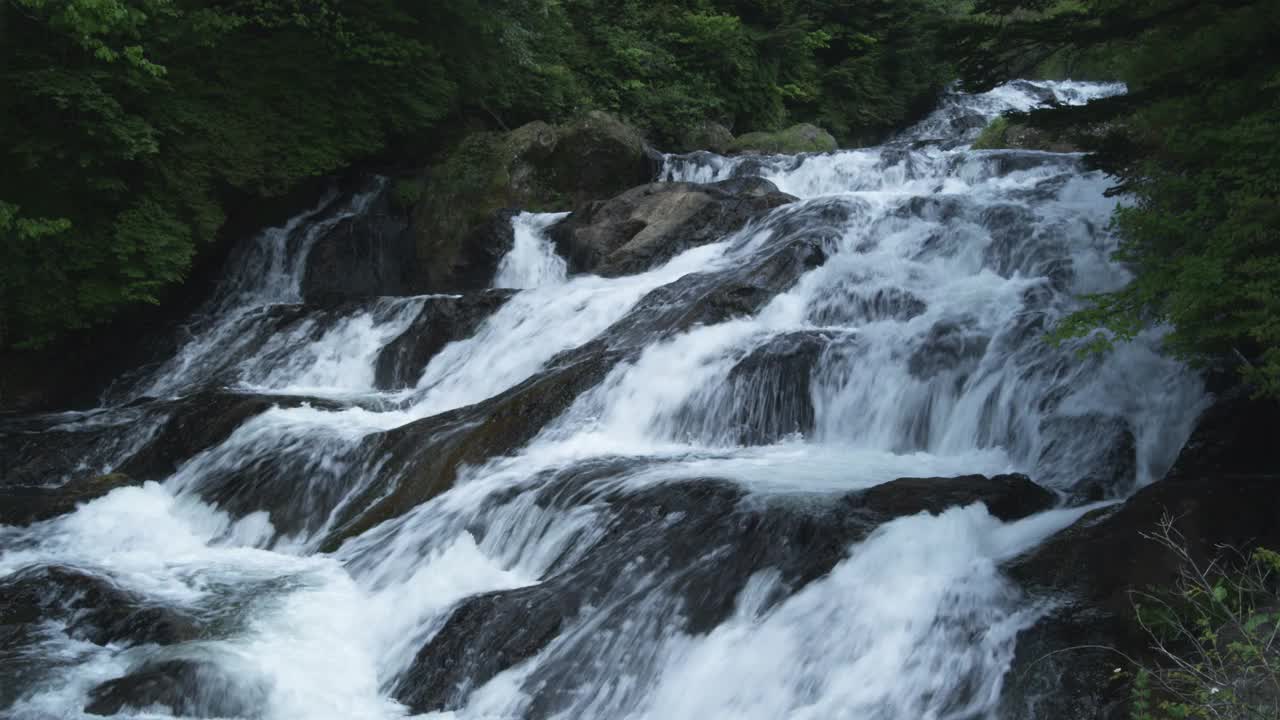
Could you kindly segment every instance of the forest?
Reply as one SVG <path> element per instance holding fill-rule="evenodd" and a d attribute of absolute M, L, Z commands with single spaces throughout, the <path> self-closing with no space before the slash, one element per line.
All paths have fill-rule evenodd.
<path fill-rule="evenodd" d="M 0 350 L 38 349 L 146 304 L 160 304 L 240 207 L 377 156 L 424 164 L 472 130 L 511 128 L 534 119 L 554 121 L 602 108 L 636 124 L 659 149 L 687 149 L 691 131 L 711 121 L 737 132 L 777 129 L 801 120 L 825 127 L 846 147 L 874 143 L 925 113 L 953 80 L 977 90 L 1020 75 L 1115 80 L 1128 82 L 1128 95 L 1084 108 L 1035 113 L 1024 121 L 1068 130 L 1090 127 L 1085 143 L 1131 201 L 1114 219 L 1137 280 L 1059 327 L 1058 336 L 1093 335 L 1100 346 L 1131 337 L 1154 324 L 1171 323 L 1170 347 L 1190 358 L 1234 358 L 1260 390 L 1280 394 L 1280 156 L 1279 6 L 1266 1 L 1110 0 L 579 0 L 400 2 L 393 0 L 5 0 L 0 6 L 0 142 L 6 155 L 0 182 Z"/>

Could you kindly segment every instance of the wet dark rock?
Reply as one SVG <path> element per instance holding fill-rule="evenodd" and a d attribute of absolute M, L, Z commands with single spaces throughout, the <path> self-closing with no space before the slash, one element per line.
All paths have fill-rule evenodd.
<path fill-rule="evenodd" d="M 147 447 L 122 464 L 118 470 L 140 482 L 167 478 L 184 462 L 202 451 L 219 444 L 250 419 L 274 407 L 297 407 L 305 404 L 328 409 L 339 409 L 341 405 L 327 400 L 297 396 L 278 396 L 212 391 L 207 391 L 177 401 L 172 415 Z"/>
<path fill-rule="evenodd" d="M 975 332 L 973 323 L 964 321 L 944 320 L 935 325 L 908 359 L 908 369 L 916 379 L 926 380 L 943 373 L 954 372 L 966 373 L 983 357 L 991 339 Z"/>
<path fill-rule="evenodd" d="M 488 459 L 512 453 L 533 438 L 544 426 L 565 411 L 577 396 L 599 383 L 626 354 L 609 349 L 598 341 L 553 358 L 547 370 L 494 397 L 469 406 L 435 415 L 369 438 L 363 451 L 377 466 L 377 477 L 359 498 L 349 504 L 350 513 L 342 518 L 324 546 L 334 550 L 342 540 L 359 534 L 381 522 L 400 515 L 450 488 L 461 465 L 477 465 Z"/>
<path fill-rule="evenodd" d="M 1121 418 L 1092 414 L 1081 416 L 1057 416 L 1048 418 L 1041 423 L 1040 435 L 1046 439 L 1035 466 L 1051 470 L 1040 479 L 1045 485 L 1065 492 L 1073 505 L 1126 496 L 1132 490 L 1136 479 L 1136 441 L 1128 423 Z"/>
<path fill-rule="evenodd" d="M 425 268 L 426 279 L 423 288 L 432 292 L 465 292 L 486 288 L 491 285 L 501 260 L 514 246 L 514 231 L 511 220 L 518 212 L 513 209 L 499 209 L 469 227 L 459 240 L 459 246 L 451 253 L 439 253 Z"/>
<path fill-rule="evenodd" d="M 627 624 L 644 623 L 660 616 L 667 632 L 671 622 L 681 623 L 683 633 L 706 633 L 728 618 L 749 578 L 764 570 L 776 570 L 790 593 L 826 574 L 845 557 L 849 546 L 867 536 L 877 526 L 895 517 L 983 501 L 1003 519 L 1014 519 L 1048 507 L 1054 497 L 1022 476 L 901 479 L 867 491 L 818 498 L 752 497 L 731 481 L 709 478 L 673 481 L 629 493 L 606 481 L 622 470 L 619 465 L 596 461 L 556 473 L 539 492 L 550 504 L 574 508 L 589 501 L 608 505 L 608 525 L 603 535 L 588 549 L 556 567 L 538 586 L 480 595 L 465 601 L 422 649 L 394 694 L 415 713 L 462 706 L 468 693 L 502 671 L 541 652 L 547 655 L 524 683 L 538 690 L 526 715 L 532 719 L 553 716 L 584 688 L 597 647 Z M 575 628 L 578 615 L 587 606 L 594 608 L 592 628 Z M 645 605 L 663 604 L 657 616 Z M 648 584 L 656 576 L 664 578 L 660 586 Z"/>
<path fill-rule="evenodd" d="M 794 434 L 809 435 L 813 430 L 815 414 L 811 394 L 812 377 L 819 357 L 833 339 L 831 333 L 799 331 L 776 336 L 750 352 L 733 367 L 724 383 L 706 395 L 695 395 L 677 415 L 675 436 L 697 438 L 705 442 L 738 445 L 771 444 Z"/>
<path fill-rule="evenodd" d="M 261 717 L 266 705 L 266 689 L 261 683 L 244 681 L 215 662 L 189 659 L 148 661 L 124 676 L 101 684 L 91 691 L 84 712 L 93 715 L 114 715 L 126 709 L 143 709 L 158 705 L 167 708 L 173 715 L 201 718 L 231 717 L 250 718 Z"/>
<path fill-rule="evenodd" d="M 937 196 L 918 196 L 908 199 L 894 212 L 894 216 L 900 218 L 918 218 L 926 221 L 944 223 L 952 221 L 959 217 L 969 208 L 971 201 L 963 197 L 943 195 Z"/>
<path fill-rule="evenodd" d="M 896 288 L 883 288 L 868 292 L 853 284 L 842 284 L 814 301 L 809 313 L 809 321 L 818 325 L 851 325 L 888 320 L 904 322 L 923 314 L 929 308 L 924 301 L 910 292 Z"/>
<path fill-rule="evenodd" d="M 1020 473 L 992 476 L 972 475 L 949 478 L 904 478 L 882 484 L 852 496 L 851 505 L 891 518 L 925 511 L 937 514 L 950 507 L 970 505 L 976 502 L 983 502 L 992 516 L 1006 522 L 1016 520 L 1049 509 L 1055 502 L 1055 496 Z"/>
<path fill-rule="evenodd" d="M 471 337 L 485 320 L 500 308 L 515 292 L 510 290 L 489 290 L 458 297 L 433 297 L 426 300 L 417 316 L 403 333 L 384 347 L 376 360 L 375 383 L 380 389 L 394 390 L 415 386 L 430 360 L 449 343 Z"/>
<path fill-rule="evenodd" d="M 1250 400 L 1246 389 L 1225 395 L 1201 417 L 1199 425 L 1166 478 L 1138 492 L 1125 503 L 1094 511 L 1032 552 L 1011 562 L 1007 572 L 1036 599 L 1054 604 L 1050 614 L 1020 636 L 1002 702 L 1011 717 L 1080 720 L 1110 720 L 1127 717 L 1128 688 L 1123 677 L 1115 676 L 1114 668 L 1131 669 L 1118 652 L 1148 662 L 1150 641 L 1134 620 L 1130 592 L 1171 586 L 1180 570 L 1177 557 L 1165 547 L 1143 536 L 1156 531 L 1160 522 L 1169 517 L 1186 540 L 1188 552 L 1201 565 L 1221 556 L 1224 545 L 1246 552 L 1255 547 L 1280 548 L 1280 463 L 1274 451 L 1274 429 L 1280 421 L 1280 409 L 1274 401 Z"/>
<path fill-rule="evenodd" d="M 117 472 L 74 479 L 62 485 L 49 486 L 16 484 L 0 487 L 0 525 L 25 525 L 49 519 L 73 511 L 79 504 L 91 501 L 117 488 L 137 484 L 129 475 Z"/>
<path fill-rule="evenodd" d="M 70 636 L 101 645 L 111 643 L 169 645 L 198 637 L 199 628 L 195 618 L 181 610 L 149 603 L 143 597 L 119 587 L 104 577 L 68 567 L 42 566 L 23 570 L 0 580 L 0 626 L 12 628 L 48 620 L 57 620 L 67 623 L 66 631 Z"/>
<path fill-rule="evenodd" d="M 550 235 L 572 272 L 590 272 L 611 277 L 641 272 L 656 266 L 685 250 L 717 241 L 772 209 L 796 199 L 779 191 L 773 184 L 760 178 L 742 178 L 709 184 L 681 183 L 654 183 L 633 188 L 609 200 L 588 204 L 551 228 Z"/>
<path fill-rule="evenodd" d="M 304 299 L 309 302 L 328 302 L 344 299 L 415 294 L 415 245 L 407 214 L 392 200 L 390 183 L 370 191 L 377 193 L 366 209 L 355 215 L 341 219 L 327 229 L 317 238 L 308 255 L 301 288 Z"/>
<path fill-rule="evenodd" d="M 538 121 L 505 133 L 477 133 L 469 136 L 441 162 L 428 170 L 424 191 L 414 207 L 412 225 L 417 247 L 419 286 L 422 292 L 457 292 L 487 288 L 491 284 L 499 259 L 511 246 L 510 207 L 533 211 L 566 211 L 652 181 L 660 169 L 661 157 L 648 147 L 638 131 L 606 113 L 591 112 L 576 121 L 555 127 Z"/>

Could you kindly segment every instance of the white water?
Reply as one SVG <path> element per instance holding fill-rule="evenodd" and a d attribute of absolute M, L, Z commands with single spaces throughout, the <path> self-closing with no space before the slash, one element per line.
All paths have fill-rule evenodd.
<path fill-rule="evenodd" d="M 512 219 L 514 241 L 513 248 L 500 262 L 494 282 L 494 287 L 503 288 L 527 289 L 563 283 L 567 275 L 567 263 L 556 252 L 545 232 L 549 227 L 565 217 L 569 213 L 534 213 L 522 212 Z"/>
<path fill-rule="evenodd" d="M 190 459 L 165 483 L 120 489 L 60 518 L 25 528 L 0 527 L 0 579 L 32 566 L 67 565 L 99 574 L 155 603 L 192 613 L 207 627 L 202 639 L 169 647 L 92 645 L 47 624 L 25 656 L 36 670 L 8 715 L 19 718 L 79 717 L 90 688 L 152 658 L 202 658 L 241 681 L 265 718 L 394 718 L 409 713 L 394 697 L 416 654 L 466 596 L 551 582 L 606 541 L 616 499 L 693 478 L 727 478 L 758 503 L 824 503 L 895 478 L 1021 471 L 1066 494 L 1099 459 L 1082 449 L 1051 453 L 1087 426 L 1129 428 L 1133 471 L 1111 494 L 1160 478 L 1188 434 L 1203 391 L 1194 375 L 1157 353 L 1154 335 L 1099 360 L 1044 345 L 1043 329 L 1076 305 L 1075 295 L 1120 287 L 1128 275 L 1109 261 L 1107 178 L 1081 171 L 1072 156 L 968 151 L 961 143 L 977 131 L 953 120 L 1032 106 L 1030 90 L 1006 87 L 984 96 L 956 96 L 896 145 L 797 158 L 670 157 L 666 177 L 701 182 L 754 172 L 803 199 L 718 243 L 690 250 L 645 273 L 613 279 L 565 274 L 544 232 L 557 217 L 524 213 L 514 218 L 515 242 L 493 285 L 522 289 L 467 339 L 450 344 L 430 361 L 416 387 L 389 394 L 373 387 L 377 353 L 407 328 L 426 298 L 390 299 L 338 311 L 297 308 L 306 251 L 320 224 L 362 211 L 367 195 L 309 213 L 260 238 L 175 358 L 139 381 L 127 396 L 181 394 L 211 383 L 337 401 L 345 407 L 278 407 L 246 421 L 221 444 Z M 537 654 L 475 685 L 437 718 L 561 718 L 942 720 L 992 716 L 1015 638 L 1039 613 L 999 572 L 999 564 L 1076 519 L 1085 508 L 1052 511 L 1004 524 L 976 506 L 894 519 L 854 545 L 829 573 L 797 591 L 770 568 L 757 572 L 733 598 L 733 613 L 707 633 L 686 632 L 680 580 L 638 554 L 614 570 L 600 597 L 569 618 Z M 494 397 L 543 371 L 557 354 L 598 338 L 652 291 L 680 280 L 729 273 L 808 230 L 820 234 L 829 258 L 753 315 L 642 339 L 642 348 L 511 456 L 466 469 L 455 487 L 325 554 L 315 552 L 342 513 L 358 503 L 384 462 L 366 444 L 381 432 Z M 776 417 L 787 377 L 741 382 L 733 373 L 746 358 L 797 332 L 822 337 L 807 392 L 812 420 L 783 418 L 782 437 L 744 441 L 755 422 Z M 621 463 L 574 502 L 552 503 L 561 475 L 612 458 Z M 261 495 L 258 511 L 237 513 L 200 499 L 231 477 Z M 1081 84 L 1042 84 L 1064 101 L 1077 102 L 1118 90 Z M 736 548 L 706 547 L 711 566 L 688 573 L 704 583 Z M 674 533 L 698 518 L 676 511 L 661 521 Z"/>

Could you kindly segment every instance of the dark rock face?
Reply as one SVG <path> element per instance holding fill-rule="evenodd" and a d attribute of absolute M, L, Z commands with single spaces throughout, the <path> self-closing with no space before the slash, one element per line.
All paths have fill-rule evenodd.
<path fill-rule="evenodd" d="M 120 466 L 120 471 L 138 481 L 161 480 L 169 476 L 185 461 L 201 452 L 222 442 L 246 421 L 273 407 L 295 407 L 305 404 L 331 409 L 340 407 L 335 403 L 320 399 L 295 396 L 276 396 L 207 391 L 178 401 L 173 414 L 153 440 L 141 451 Z"/>
<path fill-rule="evenodd" d="M 675 437 L 696 437 L 705 442 L 735 445 L 771 444 L 794 434 L 809 435 L 813 430 L 815 414 L 811 394 L 812 377 L 819 356 L 834 339 L 830 333 L 801 331 L 778 335 L 743 357 L 730 372 L 727 381 L 708 394 L 695 396 L 677 415 Z"/>
<path fill-rule="evenodd" d="M 514 232 L 511 222 L 516 210 L 504 208 L 494 211 L 465 230 L 453 248 L 431 247 L 432 256 L 424 260 L 422 289 L 432 292 L 466 292 L 487 288 L 492 282 L 502 258 L 514 245 Z M 440 239 L 449 240 L 450 236 L 441 234 Z"/>
<path fill-rule="evenodd" d="M 68 635 L 101 645 L 112 643 L 169 645 L 192 639 L 200 633 L 195 618 L 175 608 L 150 605 L 142 598 L 115 585 L 106 578 L 68 567 L 51 566 L 29 568 L 0 580 L 0 626 L 20 626 L 44 620 L 61 620 L 68 623 Z"/>
<path fill-rule="evenodd" d="M 765 568 L 780 571 L 784 585 L 794 591 L 826 574 L 846 555 L 847 547 L 893 517 L 984 501 L 999 518 L 1014 519 L 1048 508 L 1054 497 L 1022 476 L 903 479 L 817 504 L 782 498 L 750 498 L 732 482 L 716 479 L 676 480 L 630 494 L 599 488 L 592 481 L 616 476 L 618 464 L 600 460 L 559 472 L 543 490 L 544 503 L 572 507 L 593 500 L 609 507 L 608 529 L 594 545 L 537 586 L 480 595 L 465 602 L 423 648 L 395 693 L 414 712 L 458 708 L 470 691 L 503 670 L 544 651 L 551 654 L 525 682 L 540 689 L 527 716 L 536 718 L 553 716 L 578 691 L 589 674 L 594 641 L 629 622 L 643 622 L 645 603 L 666 602 L 689 634 L 706 633 L 727 618 L 747 580 Z M 585 606 L 610 608 L 603 619 L 595 618 L 590 632 L 565 633 Z M 646 587 L 643 579 L 661 567 L 665 580 L 661 588 Z"/>
<path fill-rule="evenodd" d="M 337 300 L 389 295 L 414 294 L 415 247 L 407 214 L 395 207 L 388 187 L 375 190 L 376 194 L 364 212 L 340 220 L 330 227 L 315 242 L 308 256 L 302 286 L 303 298 L 309 302 L 330 302 Z"/>
<path fill-rule="evenodd" d="M 393 390 L 414 386 L 420 378 L 430 359 L 448 344 L 472 336 L 483 322 L 503 305 L 515 292 L 508 290 L 489 290 L 457 297 L 435 297 L 427 299 L 417 317 L 401 335 L 384 347 L 378 357 L 376 367 L 376 384 L 380 389 Z"/>
<path fill-rule="evenodd" d="M 558 416 L 583 392 L 599 383 L 624 354 L 596 341 L 552 360 L 549 369 L 502 393 L 477 404 L 435 415 L 369 438 L 362 452 L 378 461 L 378 475 L 360 497 L 348 505 L 352 514 L 342 518 L 324 548 L 333 550 L 342 540 L 359 534 L 385 520 L 398 516 L 450 488 L 460 467 L 514 452 L 534 437 L 545 425 Z"/>
<path fill-rule="evenodd" d="M 139 422 L 162 418 L 163 425 L 112 472 L 104 474 L 76 467 L 79 458 L 91 457 L 99 447 L 116 448 L 119 437 L 138 431 L 129 424 L 114 423 L 82 430 L 52 431 L 25 433 L 15 432 L 0 439 L 0 458 L 18 468 L 0 481 L 0 524 L 25 525 L 71 512 L 78 504 L 94 500 L 117 488 L 170 477 L 185 461 L 223 442 L 246 421 L 273 407 L 294 407 L 304 404 L 335 410 L 341 406 L 330 401 L 296 396 L 268 396 L 209 391 L 173 401 L 149 401 L 140 405 Z"/>
<path fill-rule="evenodd" d="M 571 272 L 591 272 L 610 277 L 641 272 L 658 265 L 685 250 L 719 240 L 775 207 L 794 201 L 793 197 L 780 192 L 771 182 L 758 178 L 740 178 L 711 184 L 675 183 L 654 183 L 633 188 L 611 199 L 586 205 L 552 228 L 550 234 L 560 253 L 567 259 Z"/>
<path fill-rule="evenodd" d="M 1054 476 L 1041 478 L 1045 484 L 1065 491 L 1073 505 L 1125 496 L 1132 490 L 1136 477 L 1136 439 L 1124 419 L 1093 414 L 1084 416 L 1059 416 L 1046 419 L 1041 425 L 1041 435 L 1051 438 L 1041 450 L 1036 467 L 1056 468 Z"/>
<path fill-rule="evenodd" d="M 1139 660 L 1148 657 L 1150 641 L 1134 622 L 1129 591 L 1169 585 L 1178 577 L 1178 559 L 1167 549 L 1146 537 L 1164 517 L 1176 518 L 1175 527 L 1186 537 L 1191 555 L 1201 564 L 1219 556 L 1222 544 L 1244 551 L 1257 547 L 1280 548 L 1280 462 L 1274 452 L 1274 429 L 1280 421 L 1280 408 L 1272 401 L 1250 401 L 1245 390 L 1225 394 L 1204 416 L 1167 478 L 1138 492 L 1124 504 L 1093 512 L 1031 553 L 1010 563 L 1009 574 L 1036 597 L 1056 604 L 1051 614 L 1021 635 L 1002 701 L 1011 717 L 1076 720 L 1110 720 L 1127 717 L 1128 688 L 1112 674 L 1115 667 L 1126 667 L 1121 656 L 1101 649 L 1069 649 L 1088 645 L 1115 649 Z"/>
<path fill-rule="evenodd" d="M 131 477 L 123 473 L 110 473 L 101 475 L 79 478 L 59 486 L 23 485 L 6 485 L 0 488 L 0 525 L 27 525 L 71 512 L 77 505 L 98 498 L 117 488 L 136 484 Z"/>
<path fill-rule="evenodd" d="M 661 157 L 646 145 L 638 131 L 606 113 L 594 112 L 560 127 L 536 121 L 507 133 L 477 133 L 465 139 L 445 160 L 428 170 L 425 189 L 413 211 L 412 224 L 419 264 L 420 292 L 458 292 L 489 287 L 501 256 L 511 247 L 510 208 L 538 211 L 566 211 L 654 180 L 661 167 Z"/>
<path fill-rule="evenodd" d="M 229 717 L 259 717 L 265 707 L 266 689 L 261 684 L 245 681 L 212 662 L 186 659 L 146 662 L 126 676 L 105 682 L 92 690 L 84 712 L 93 715 L 114 715 L 128 708 L 141 709 L 156 705 L 166 707 L 173 715 L 202 718 Z"/>
<path fill-rule="evenodd" d="M 921 344 L 908 359 L 908 368 L 912 375 L 920 379 L 928 379 L 946 372 L 966 374 L 974 368 L 987 349 L 990 339 L 974 331 L 974 323 L 961 321 L 940 321 L 931 329 Z"/>

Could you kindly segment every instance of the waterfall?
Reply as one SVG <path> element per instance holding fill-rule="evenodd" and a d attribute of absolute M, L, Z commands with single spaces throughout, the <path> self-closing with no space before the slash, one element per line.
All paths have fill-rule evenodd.
<path fill-rule="evenodd" d="M 494 282 L 495 287 L 504 288 L 529 289 L 563 282 L 567 274 L 567 264 L 556 252 L 550 240 L 545 237 L 545 232 L 550 226 L 563 219 L 568 213 L 533 213 L 523 212 L 513 218 L 513 248 L 500 262 Z"/>
<path fill-rule="evenodd" d="M 1016 636 L 1044 612 L 1001 572 L 1001 564 L 1098 507 L 1164 476 L 1206 400 L 1200 378 L 1160 352 L 1158 329 L 1106 356 L 1079 356 L 1078 343 L 1048 344 L 1044 334 L 1089 294 L 1117 289 L 1131 278 L 1113 259 L 1108 179 L 1069 154 L 969 149 L 985 121 L 1049 101 L 1076 103 L 1124 91 L 1119 85 L 1019 81 L 982 95 L 949 94 L 935 113 L 882 146 L 801 156 L 668 155 L 662 179 L 696 184 L 759 176 L 797 198 L 719 239 L 627 276 L 571 275 L 546 233 L 564 214 L 521 213 L 489 291 L 313 303 L 302 292 L 308 252 L 327 228 L 367 211 L 385 183 L 333 197 L 239 247 L 214 298 L 192 318 L 175 355 L 118 381 L 95 412 L 34 418 L 24 432 L 75 457 L 59 478 L 118 469 L 154 480 L 114 490 L 58 517 L 0 529 L 0 592 L 33 592 L 45 614 L 0 649 L 0 713 L 16 718 L 82 717 L 82 710 L 133 717 L 373 718 L 516 718 L 962 720 L 994 716 Z M 430 335 L 446 322 L 467 328 L 448 340 Z"/>

